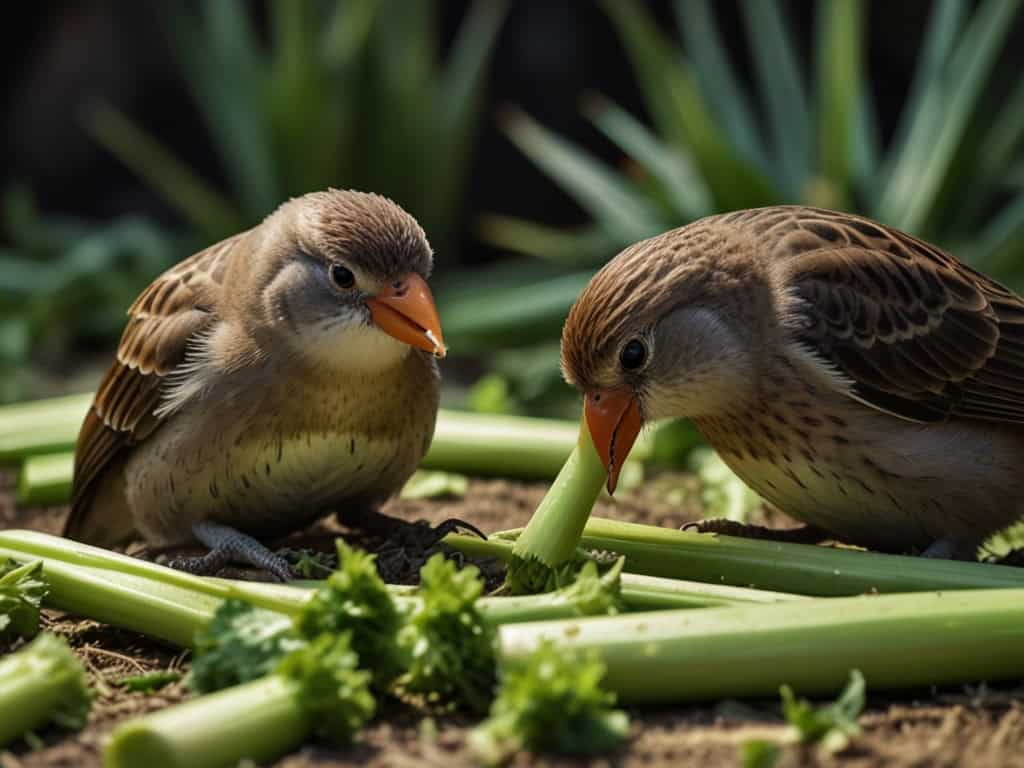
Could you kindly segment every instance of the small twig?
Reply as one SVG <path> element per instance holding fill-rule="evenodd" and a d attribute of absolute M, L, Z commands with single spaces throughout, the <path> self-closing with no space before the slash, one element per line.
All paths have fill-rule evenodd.
<path fill-rule="evenodd" d="M 94 654 L 113 658 L 128 664 L 132 666 L 137 672 L 142 673 L 149 671 L 146 667 L 132 657 L 113 651 L 103 649 L 93 646 L 84 646 L 78 649 L 87 654 Z"/>

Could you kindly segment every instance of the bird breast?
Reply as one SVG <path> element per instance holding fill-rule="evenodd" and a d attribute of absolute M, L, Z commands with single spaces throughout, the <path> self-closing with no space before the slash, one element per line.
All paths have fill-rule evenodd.
<path fill-rule="evenodd" d="M 150 541 L 167 543 L 186 534 L 192 522 L 212 518 L 254 534 L 291 531 L 326 513 L 349 505 L 374 503 L 397 491 L 418 465 L 432 438 L 438 400 L 438 381 L 434 364 L 415 352 L 393 370 L 373 375 L 306 379 L 286 371 L 275 373 L 263 387 L 253 382 L 246 388 L 215 392 L 182 410 L 138 449 L 126 468 L 126 494 L 139 528 Z"/>

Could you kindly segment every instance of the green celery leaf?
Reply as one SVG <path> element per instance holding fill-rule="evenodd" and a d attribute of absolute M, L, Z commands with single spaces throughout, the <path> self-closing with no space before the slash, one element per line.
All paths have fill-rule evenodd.
<path fill-rule="evenodd" d="M 298 699 L 302 707 L 316 724 L 316 734 L 338 743 L 347 743 L 352 737 L 375 713 L 376 703 L 369 689 L 372 674 L 359 668 L 361 659 L 351 646 L 351 633 L 344 632 L 337 635 L 323 635 L 284 657 L 275 672 L 294 681 L 299 686 Z"/>
<path fill-rule="evenodd" d="M 545 642 L 521 664 L 503 671 L 500 690 L 492 706 L 489 718 L 470 734 L 470 745 L 486 764 L 498 764 L 522 749 L 578 754 L 603 752 L 617 748 L 628 737 L 629 723 L 625 712 L 614 709 L 615 695 L 602 689 L 600 685 L 607 669 L 595 654 L 582 656 Z"/>
<path fill-rule="evenodd" d="M 196 634 L 193 665 L 187 684 L 197 692 L 208 693 L 262 677 L 271 672 L 286 654 L 305 645 L 305 641 L 298 637 L 289 618 L 281 614 L 257 608 L 241 600 L 229 599 L 220 606 L 210 623 Z"/>
<path fill-rule="evenodd" d="M 314 594 L 296 621 L 297 629 L 302 636 L 311 640 L 322 634 L 352 633 L 351 643 L 363 666 L 373 671 L 376 684 L 384 688 L 404 669 L 405 657 L 398 643 L 398 633 L 404 622 L 403 617 L 376 568 L 374 555 L 350 548 L 343 540 L 337 539 L 338 568 Z"/>
<path fill-rule="evenodd" d="M 410 658 L 408 670 L 397 682 L 404 691 L 426 695 L 430 701 L 440 700 L 463 704 L 475 711 L 485 711 L 492 699 L 495 681 L 494 630 L 483 619 L 475 604 L 483 591 L 484 585 L 475 566 L 459 567 L 439 553 L 432 556 L 421 569 L 420 601 L 401 632 L 400 640 Z"/>
<path fill-rule="evenodd" d="M 789 686 L 783 685 L 780 690 L 783 701 L 784 716 L 791 726 L 794 737 L 802 743 L 820 743 L 828 752 L 840 752 L 848 746 L 850 738 L 860 733 L 857 718 L 865 705 L 865 679 L 859 670 L 852 670 L 848 684 L 835 702 L 817 710 L 805 699 L 797 700 Z"/>
<path fill-rule="evenodd" d="M 30 638 L 35 636 L 38 631 L 40 606 L 49 589 L 43 577 L 43 564 L 41 560 L 18 566 L 10 561 L 0 563 L 0 642 L 6 642 L 18 638 Z"/>

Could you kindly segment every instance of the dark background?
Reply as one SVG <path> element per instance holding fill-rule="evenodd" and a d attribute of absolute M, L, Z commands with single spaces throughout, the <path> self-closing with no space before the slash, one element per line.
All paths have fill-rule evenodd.
<path fill-rule="evenodd" d="M 82 132 L 79 122 L 84 108 L 98 99 L 110 100 L 212 180 L 221 177 L 204 128 L 184 86 L 160 26 L 155 4 L 128 0 L 49 1 L 21 5 L 18 23 L 4 23 L 0 37 L 3 144 L 0 179 L 27 181 L 44 210 L 76 214 L 101 221 L 125 213 L 145 213 L 171 225 L 175 216 L 150 190 Z M 497 128 L 495 115 L 503 104 L 518 104 L 542 123 L 611 160 L 616 153 L 578 113 L 579 96 L 593 89 L 605 93 L 637 115 L 644 112 L 630 67 L 605 13 L 589 0 L 516 0 L 499 37 L 490 76 L 487 108 L 463 218 L 463 263 L 496 256 L 474 236 L 474 221 L 480 212 L 497 211 L 561 225 L 582 222 L 583 214 L 512 146 Z M 872 3 L 868 14 L 869 74 L 874 87 L 883 135 L 890 133 L 907 90 L 918 45 L 932 3 L 927 0 Z M 724 40 L 728 40 L 743 77 L 750 75 L 743 32 L 734 2 L 715 2 Z M 1019 44 L 1024 28 L 1019 20 L 997 70 L 996 80 L 1010 85 L 1024 72 L 1024 52 Z M 806 59 L 812 31 L 814 2 L 784 2 Z M 446 41 L 452 36 L 468 2 L 449 0 L 443 5 L 442 28 Z M 647 4 L 669 30 L 674 30 L 669 3 L 652 0 Z M 262 22 L 263 3 L 251 3 L 252 16 Z M 993 100 L 1006 88 L 992 88 Z"/>

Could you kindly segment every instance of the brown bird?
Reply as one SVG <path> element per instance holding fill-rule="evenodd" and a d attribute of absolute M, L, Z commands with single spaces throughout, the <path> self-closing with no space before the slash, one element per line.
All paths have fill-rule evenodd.
<path fill-rule="evenodd" d="M 812 541 L 833 538 L 885 551 L 920 551 L 935 557 L 973 557 L 984 538 L 1018 519 L 1024 510 L 1024 301 L 1019 296 L 936 247 L 904 233 L 856 216 L 808 207 L 779 206 L 713 216 L 628 247 L 597 273 L 571 310 L 561 338 L 564 377 L 585 394 L 585 416 L 596 446 L 609 471 L 609 491 L 644 421 L 688 416 L 741 479 L 768 501 L 809 526 L 783 538 Z M 736 530 L 711 523 L 706 530 Z"/>
<path fill-rule="evenodd" d="M 187 258 L 157 278 L 132 305 L 116 358 L 102 382 L 79 435 L 76 453 L 72 508 L 65 536 L 103 546 L 121 544 L 137 531 L 151 544 L 167 547 L 198 539 L 212 552 L 180 563 L 193 570 L 212 571 L 235 558 L 287 577 L 287 563 L 256 540 L 292 532 L 334 509 L 365 524 L 376 505 L 401 487 L 419 463 L 431 442 L 439 399 L 439 377 L 435 359 L 445 354 L 437 312 L 426 281 L 432 268 L 432 251 L 419 224 L 397 205 L 378 195 L 331 190 L 288 201 L 259 225 Z"/>

